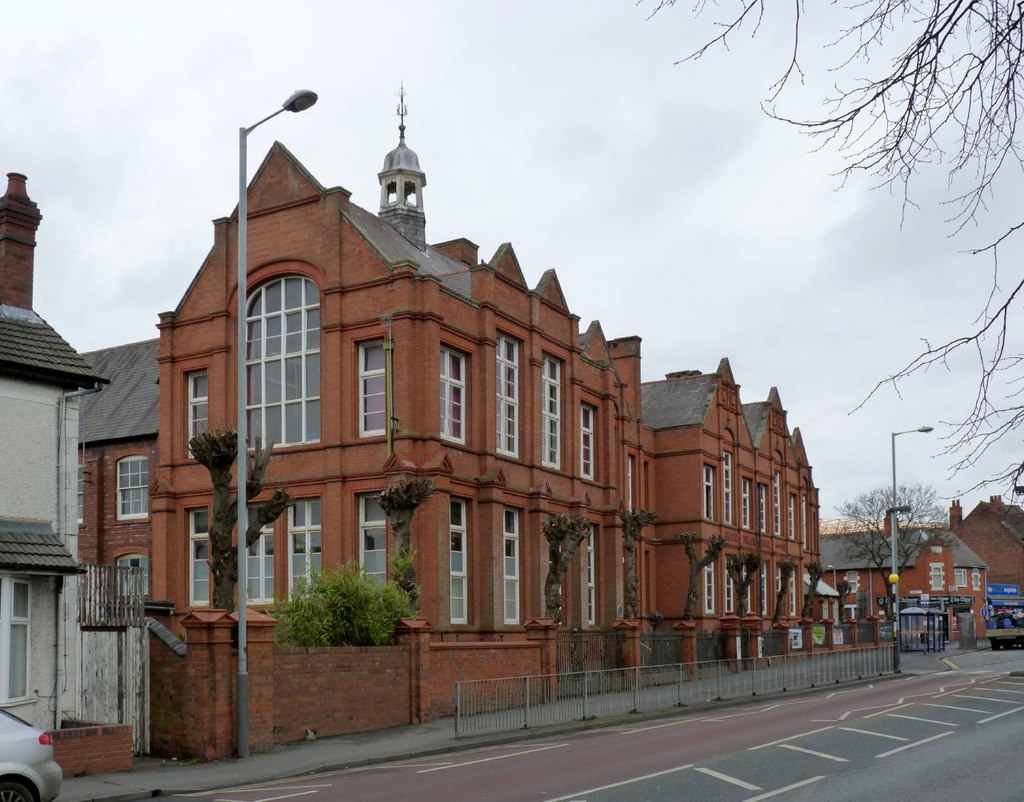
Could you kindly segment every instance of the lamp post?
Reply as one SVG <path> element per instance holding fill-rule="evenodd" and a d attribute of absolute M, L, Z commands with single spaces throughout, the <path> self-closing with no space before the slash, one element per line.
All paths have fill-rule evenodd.
<path fill-rule="evenodd" d="M 310 90 L 297 90 L 289 97 L 278 110 L 250 126 L 239 128 L 239 190 L 238 213 L 237 280 L 237 490 L 236 498 L 237 518 L 237 566 L 238 655 L 236 692 L 237 716 L 237 754 L 240 759 L 249 757 L 248 734 L 249 690 L 247 666 L 247 629 L 246 625 L 247 597 L 247 532 L 248 526 L 247 491 L 246 347 L 247 289 L 247 136 L 256 128 L 284 111 L 297 112 L 304 111 L 316 103 L 318 95 Z"/>
<path fill-rule="evenodd" d="M 898 603 L 899 567 L 898 563 L 897 516 L 899 512 L 910 512 L 911 508 L 907 506 L 901 507 L 897 505 L 896 458 L 896 437 L 903 434 L 912 433 L 928 433 L 934 430 L 931 426 L 922 426 L 916 429 L 891 433 L 892 494 L 891 499 L 891 507 L 888 511 L 890 520 L 891 573 L 889 579 L 892 591 L 891 600 L 891 606 L 893 622 L 894 670 L 899 671 L 900 665 Z"/>

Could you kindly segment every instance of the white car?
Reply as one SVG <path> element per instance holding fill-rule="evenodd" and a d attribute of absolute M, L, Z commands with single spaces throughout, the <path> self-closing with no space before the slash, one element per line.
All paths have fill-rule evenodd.
<path fill-rule="evenodd" d="M 0 710 L 0 802 L 49 802 L 59 794 L 62 782 L 62 770 L 53 758 L 53 747 L 50 733 L 37 729 L 8 712 Z"/>

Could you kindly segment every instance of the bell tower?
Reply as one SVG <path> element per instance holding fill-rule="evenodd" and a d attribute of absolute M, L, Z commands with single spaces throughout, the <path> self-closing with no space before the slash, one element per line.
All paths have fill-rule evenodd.
<path fill-rule="evenodd" d="M 425 216 L 423 210 L 423 189 L 426 185 L 425 175 L 420 168 L 417 154 L 405 144 L 405 126 L 404 121 L 407 111 L 404 101 L 404 84 L 397 109 L 400 120 L 398 146 L 386 155 L 383 168 L 378 175 L 381 188 L 380 218 L 388 222 L 404 237 L 421 250 L 425 250 Z"/>

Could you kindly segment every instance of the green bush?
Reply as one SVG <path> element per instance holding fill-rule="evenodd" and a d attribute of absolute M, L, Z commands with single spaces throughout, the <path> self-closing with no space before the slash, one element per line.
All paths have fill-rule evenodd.
<path fill-rule="evenodd" d="M 367 575 L 362 567 L 353 562 L 340 568 L 315 574 L 296 588 L 289 600 L 279 600 L 272 611 L 278 622 L 275 633 L 275 641 L 278 646 L 305 647 L 361 646 L 386 645 L 392 643 L 396 624 L 401 618 L 414 616 L 416 612 L 405 594 L 397 586 Z"/>

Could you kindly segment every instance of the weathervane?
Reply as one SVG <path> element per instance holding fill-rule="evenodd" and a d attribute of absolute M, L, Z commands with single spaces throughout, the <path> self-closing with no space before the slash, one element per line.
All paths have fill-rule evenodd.
<path fill-rule="evenodd" d="M 407 108 L 404 101 L 404 80 L 400 85 L 400 101 L 397 107 L 396 112 L 400 118 L 400 139 L 404 141 L 404 133 L 405 131 L 404 118 L 407 113 Z"/>

